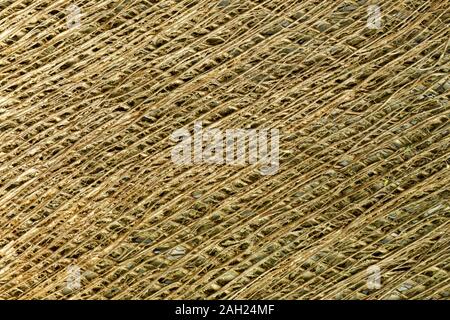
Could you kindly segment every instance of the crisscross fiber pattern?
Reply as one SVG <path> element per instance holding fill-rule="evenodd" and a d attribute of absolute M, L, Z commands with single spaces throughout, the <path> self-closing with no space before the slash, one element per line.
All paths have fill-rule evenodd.
<path fill-rule="evenodd" d="M 449 1 L 251 0 L 1 0 L 0 13 L 0 299 L 448 299 L 450 291 L 450 125 L 450 41 L 450 6 Z M 192 132 L 195 121 L 202 121 L 204 128 L 280 129 L 280 166 L 275 175 L 262 175 L 259 164 L 239 165 L 198 163 L 178 167 L 171 159 L 171 151 L 176 144 L 169 136 L 182 127 Z M 368 7 L 377 4 L 381 14 L 381 28 L 368 28 Z M 373 265 L 380 269 L 381 281 L 375 289 L 370 283 L 367 270 Z M 79 267 L 78 285 L 68 285 L 68 271 Z M 70 5 L 80 8 L 79 25 L 71 21 Z"/>

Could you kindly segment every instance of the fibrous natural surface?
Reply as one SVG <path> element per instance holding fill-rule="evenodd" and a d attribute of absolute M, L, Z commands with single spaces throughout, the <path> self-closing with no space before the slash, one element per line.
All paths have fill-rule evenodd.
<path fill-rule="evenodd" d="M 450 292 L 450 125 L 450 41 L 450 5 L 448 1 L 208 0 L 84 0 L 68 1 L 38 0 L 1 0 L 0 9 L 0 299 L 429 299 L 448 299 Z M 172 132 L 181 128 L 192 130 L 195 121 L 202 121 L 204 127 L 256 129 L 277 128 L 280 133 L 280 166 L 275 175 L 262 175 L 259 166 L 198 163 L 179 167 L 171 160 Z M 378 6 L 382 24 L 375 28 L 368 26 L 368 6 Z M 371 270 L 379 270 L 381 280 L 375 287 L 368 279 Z"/>

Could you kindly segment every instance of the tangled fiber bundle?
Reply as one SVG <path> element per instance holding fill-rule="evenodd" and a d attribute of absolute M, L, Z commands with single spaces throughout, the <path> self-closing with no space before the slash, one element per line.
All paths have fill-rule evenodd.
<path fill-rule="evenodd" d="M 449 2 L 440 0 L 333 1 L 323 0 L 1 0 L 0 13 L 0 299 L 448 299 L 450 291 L 450 153 Z M 195 121 L 223 130 L 231 128 L 276 128 L 280 130 L 280 166 L 275 175 L 261 175 L 257 164 L 236 166 L 202 163 L 181 167 L 171 162 L 172 132 L 183 127 L 191 130 Z M 379 27 L 369 27 L 368 8 L 377 5 L 382 19 Z M 375 287 L 368 280 L 368 269 L 381 273 Z"/>

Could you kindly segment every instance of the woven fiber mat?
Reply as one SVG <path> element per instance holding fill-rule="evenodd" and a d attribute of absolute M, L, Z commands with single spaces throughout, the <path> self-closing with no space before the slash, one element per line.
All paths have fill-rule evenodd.
<path fill-rule="evenodd" d="M 422 1 L 278 0 L 0 0 L 0 299 L 449 299 L 450 289 L 450 39 L 450 2 L 443 0 Z M 199 127 L 211 137 L 227 137 L 227 132 L 257 133 L 253 139 L 245 139 L 247 152 L 254 141 L 263 151 L 263 133 L 277 132 L 268 147 L 276 151 L 276 165 L 270 173 L 261 158 L 235 163 L 226 158 L 215 162 L 206 157 L 208 135 L 197 137 Z M 173 154 L 184 145 L 190 154 L 180 163 Z"/>

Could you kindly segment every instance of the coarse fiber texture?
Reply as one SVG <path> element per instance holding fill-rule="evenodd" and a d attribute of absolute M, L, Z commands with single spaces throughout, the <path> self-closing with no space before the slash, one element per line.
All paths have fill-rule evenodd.
<path fill-rule="evenodd" d="M 0 299 L 449 299 L 450 289 L 450 104 L 450 3 L 446 0 L 370 1 L 310 0 L 0 0 Z M 259 163 L 239 165 L 200 163 L 179 166 L 172 161 L 171 152 L 177 143 L 170 135 L 182 127 L 192 132 L 195 121 L 202 121 L 203 128 L 279 129 L 279 170 L 273 175 L 261 174 Z"/>

